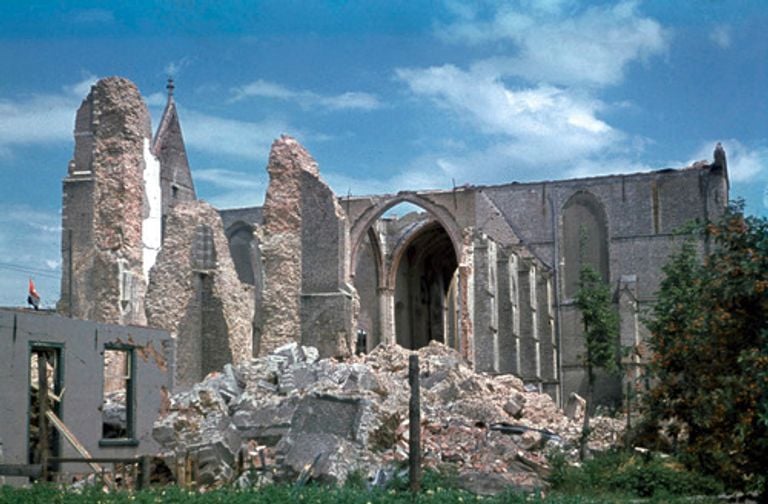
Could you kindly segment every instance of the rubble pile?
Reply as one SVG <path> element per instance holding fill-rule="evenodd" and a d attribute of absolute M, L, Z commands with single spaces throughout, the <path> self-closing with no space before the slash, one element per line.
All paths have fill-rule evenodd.
<path fill-rule="evenodd" d="M 371 353 L 344 360 L 318 359 L 318 350 L 290 343 L 264 357 L 208 375 L 204 381 L 172 397 L 169 411 L 156 422 L 152 436 L 167 450 L 166 459 L 175 460 L 181 452 L 195 454 L 199 465 L 197 483 L 207 485 L 233 481 L 239 468 L 267 463 L 269 477 L 280 482 L 307 475 L 322 482 L 342 483 L 352 471 L 370 475 L 396 467 L 408 459 L 408 358 L 411 352 L 396 345 L 378 347 Z M 435 342 L 417 351 L 420 357 L 422 458 L 425 468 L 452 464 L 458 471 L 460 482 L 470 488 L 490 485 L 528 488 L 541 487 L 548 470 L 545 453 L 553 444 L 574 452 L 580 432 L 583 409 L 572 405 L 572 417 L 566 416 L 546 394 L 541 394 L 512 375 L 490 375 L 474 372 L 458 352 Z M 598 450 L 620 439 L 621 421 L 602 418 L 594 420 L 590 447 Z M 261 450 L 260 461 L 250 460 Z M 475 488 L 481 494 L 489 489 Z"/>

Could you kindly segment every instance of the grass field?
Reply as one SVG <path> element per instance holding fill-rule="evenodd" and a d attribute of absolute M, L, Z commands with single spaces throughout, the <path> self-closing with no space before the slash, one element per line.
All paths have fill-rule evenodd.
<path fill-rule="evenodd" d="M 509 492 L 493 497 L 476 496 L 457 487 L 455 478 L 445 473 L 429 472 L 425 474 L 421 492 L 414 494 L 408 492 L 405 481 L 395 481 L 388 488 L 368 490 L 361 479 L 355 479 L 343 487 L 338 488 L 310 485 L 299 488 L 288 485 L 273 485 L 258 489 L 221 488 L 203 493 L 171 487 L 158 488 L 137 492 L 105 492 L 99 488 L 88 488 L 78 492 L 48 484 L 35 485 L 26 489 L 14 489 L 7 487 L 0 488 L 0 503 L 79 503 L 84 502 L 105 503 L 168 503 L 195 504 L 199 503 L 264 504 L 286 503 L 301 504 L 435 503 L 557 503 L 565 504 L 588 503 L 651 502 L 668 503 L 691 502 L 690 497 L 697 496 L 696 503 L 717 502 L 715 496 L 724 490 L 717 482 L 709 478 L 687 472 L 678 464 L 669 458 L 647 457 L 616 452 L 602 455 L 578 468 L 567 466 L 561 458 L 553 457 L 552 487 L 546 495 Z"/>

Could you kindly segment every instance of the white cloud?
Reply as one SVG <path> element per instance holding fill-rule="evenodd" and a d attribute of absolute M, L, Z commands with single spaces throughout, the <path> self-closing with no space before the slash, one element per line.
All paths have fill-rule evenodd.
<path fill-rule="evenodd" d="M 75 114 L 80 102 L 87 94 L 97 78 L 89 75 L 81 81 L 72 85 L 66 86 L 58 93 L 42 94 L 36 94 L 15 99 L 0 98 L 0 152 L 10 153 L 12 146 L 44 144 L 70 141 L 72 136 Z"/>
<path fill-rule="evenodd" d="M 164 67 L 164 71 L 166 75 L 172 78 L 178 77 L 182 70 L 190 65 L 192 61 L 191 58 L 185 56 L 179 60 L 170 62 Z"/>
<path fill-rule="evenodd" d="M 625 1 L 612 6 L 591 7 L 575 14 L 563 12 L 561 2 L 540 3 L 538 9 L 507 6 L 500 7 L 490 15 L 490 19 L 464 18 L 439 28 L 438 35 L 445 40 L 472 44 L 505 43 L 509 45 L 504 55 L 477 62 L 478 69 L 488 69 L 502 76 L 518 76 L 533 82 L 547 82 L 552 84 L 601 86 L 618 84 L 623 78 L 626 68 L 633 61 L 642 60 L 665 51 L 668 45 L 668 35 L 656 20 L 639 15 L 635 1 Z"/>
<path fill-rule="evenodd" d="M 275 120 L 265 120 L 256 122 L 222 118 L 184 108 L 179 111 L 182 117 L 184 137 L 188 147 L 215 154 L 225 154 L 260 161 L 266 161 L 272 141 L 282 134 L 292 130 L 284 122 Z"/>
<path fill-rule="evenodd" d="M 268 176 L 265 169 L 261 168 L 254 171 L 245 172 L 235 170 L 216 168 L 194 170 L 193 176 L 196 183 L 208 183 L 214 188 L 209 192 L 213 195 L 205 199 L 218 208 L 234 208 L 256 206 L 262 205 L 268 182 Z"/>
<path fill-rule="evenodd" d="M 446 187 L 453 178 L 460 185 L 468 181 L 475 183 L 497 183 L 506 181 L 602 175 L 609 173 L 647 171 L 649 167 L 634 160 L 644 147 L 646 140 L 632 136 L 609 124 L 603 116 L 621 104 L 605 103 L 599 96 L 601 89 L 621 83 L 630 65 L 667 51 L 670 36 L 657 21 L 641 14 L 634 0 L 589 7 L 572 0 L 519 0 L 511 3 L 480 2 L 470 4 L 453 2 L 446 6 L 456 19 L 436 28 L 436 34 L 445 41 L 479 47 L 486 56 L 470 62 L 463 68 L 449 64 L 424 68 L 399 68 L 395 75 L 406 84 L 413 95 L 430 100 L 457 121 L 469 124 L 473 136 L 480 132 L 480 141 L 471 141 L 472 148 L 440 149 L 423 155 L 411 170 L 420 179 L 433 178 L 432 186 Z"/>
<path fill-rule="evenodd" d="M 733 182 L 742 183 L 768 180 L 768 146 L 748 146 L 735 139 L 720 140 L 726 152 L 729 179 Z M 702 144 L 688 164 L 692 163 L 698 160 L 707 160 L 712 161 L 714 148 L 718 141 L 710 141 Z"/>
<path fill-rule="evenodd" d="M 257 80 L 232 90 L 234 102 L 251 97 L 256 97 L 295 102 L 304 108 L 322 108 L 330 110 L 357 110 L 368 111 L 380 108 L 382 104 L 376 96 L 368 93 L 360 92 L 347 92 L 337 95 L 323 95 L 307 90 L 293 90 L 279 84 L 262 80 Z"/>
<path fill-rule="evenodd" d="M 653 171 L 659 169 L 631 159 L 629 159 L 618 156 L 604 158 L 576 160 L 561 177 L 566 178 L 579 178 L 603 176 L 622 173 L 627 174 Z M 686 165 L 680 164 L 679 168 Z"/>
<path fill-rule="evenodd" d="M 722 49 L 727 49 L 731 44 L 731 38 L 730 27 L 726 25 L 719 25 L 710 31 L 709 36 L 710 40 L 716 45 Z"/>
<path fill-rule="evenodd" d="M 430 98 L 441 107 L 450 111 L 457 117 L 469 120 L 484 132 L 490 134 L 507 136 L 508 149 L 530 162 L 554 162 L 591 154 L 609 148 L 611 144 L 622 138 L 621 134 L 596 116 L 603 106 L 600 101 L 567 89 L 545 85 L 524 89 L 510 89 L 501 80 L 469 71 L 463 71 L 451 65 L 422 69 L 397 69 L 397 76 L 407 83 L 413 93 Z"/>
<path fill-rule="evenodd" d="M 155 92 L 145 97 L 145 101 L 148 107 L 164 107 L 167 102 L 167 94 L 160 92 Z"/>

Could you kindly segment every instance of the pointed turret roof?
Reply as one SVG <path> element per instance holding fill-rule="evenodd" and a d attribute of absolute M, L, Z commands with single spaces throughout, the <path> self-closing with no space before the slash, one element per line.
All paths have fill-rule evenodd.
<path fill-rule="evenodd" d="M 161 183 L 163 187 L 163 214 L 174 200 L 192 200 L 196 199 L 195 191 L 187 156 L 177 108 L 174 97 L 175 86 L 173 79 L 169 78 L 166 87 L 168 91 L 167 103 L 150 148 L 160 161 L 161 173 Z"/>

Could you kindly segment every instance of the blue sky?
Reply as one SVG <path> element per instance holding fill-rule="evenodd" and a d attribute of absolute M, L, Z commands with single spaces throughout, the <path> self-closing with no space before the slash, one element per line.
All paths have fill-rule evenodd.
<path fill-rule="evenodd" d="M 768 216 L 768 3 L 761 0 L 627 1 L 518 0 L 513 2 L 405 1 L 202 1 L 31 1 L 0 4 L 0 305 L 23 304 L 28 276 L 34 276 L 46 307 L 58 298 L 61 183 L 73 151 L 73 114 L 95 79 L 117 74 L 133 80 L 147 99 L 155 128 L 165 100 L 165 79 L 172 74 L 189 156 L 199 196 L 222 208 L 261 204 L 268 179 L 265 169 L 270 142 L 283 132 L 297 137 L 318 160 L 322 175 L 338 194 L 360 194 L 481 184 L 563 178 L 686 166 L 695 160 L 710 159 L 715 142 L 722 141 L 728 154 L 732 197 L 744 197 L 749 212 Z"/>

